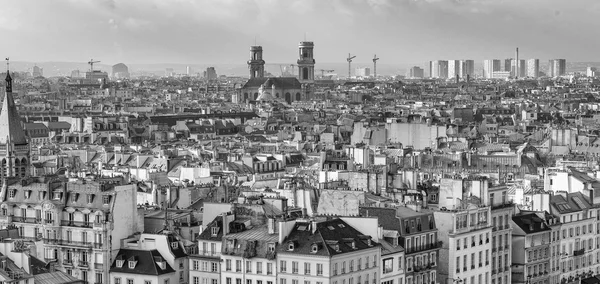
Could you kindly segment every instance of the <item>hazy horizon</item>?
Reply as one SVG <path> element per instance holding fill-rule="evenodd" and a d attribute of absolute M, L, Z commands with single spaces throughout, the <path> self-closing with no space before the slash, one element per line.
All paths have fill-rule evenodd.
<path fill-rule="evenodd" d="M 600 1 L 592 0 L 324 0 L 86 0 L 59 0 L 53 1 L 34 0 L 30 1 L 2 1 L 3 12 L 0 16 L 0 28 L 5 40 L 0 47 L 0 54 L 16 61 L 41 62 L 87 62 L 90 58 L 111 64 L 123 62 L 129 65 L 163 62 L 167 64 L 242 64 L 249 58 L 249 45 L 262 44 L 266 63 L 285 62 L 293 63 L 297 57 L 297 44 L 304 39 L 315 42 L 315 58 L 317 62 L 343 63 L 349 52 L 356 56 L 355 62 L 369 62 L 375 53 L 380 59 L 379 64 L 400 64 L 407 65 L 439 59 L 473 59 L 477 61 L 490 58 L 508 58 L 513 56 L 515 47 L 520 47 L 520 58 L 564 58 L 572 62 L 598 61 L 597 48 L 600 44 L 600 39 L 587 31 L 600 29 L 600 22 L 596 18 L 600 13 Z"/>

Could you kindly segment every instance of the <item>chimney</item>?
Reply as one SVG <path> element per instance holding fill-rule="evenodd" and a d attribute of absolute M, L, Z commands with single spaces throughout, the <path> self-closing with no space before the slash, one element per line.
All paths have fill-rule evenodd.
<path fill-rule="evenodd" d="M 226 213 L 222 213 L 222 218 L 223 232 L 223 236 L 227 235 L 229 232 L 229 227 L 230 221 L 229 219 L 230 215 L 229 215 L 225 212 Z"/>
<path fill-rule="evenodd" d="M 594 190 L 590 188 L 589 190 L 589 194 L 590 202 L 593 206 L 594 204 Z"/>
<path fill-rule="evenodd" d="M 268 234 L 274 234 L 276 233 L 276 229 L 275 218 L 269 217 L 267 220 Z"/>

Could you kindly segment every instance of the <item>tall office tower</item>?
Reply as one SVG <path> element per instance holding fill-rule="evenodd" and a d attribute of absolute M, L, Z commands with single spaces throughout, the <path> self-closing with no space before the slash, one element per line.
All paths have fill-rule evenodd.
<path fill-rule="evenodd" d="M 527 77 L 534 78 L 538 78 L 539 76 L 539 59 L 529 59 L 527 62 Z"/>
<path fill-rule="evenodd" d="M 504 67 L 503 71 L 512 72 L 512 62 L 513 58 L 509 58 L 504 60 Z"/>
<path fill-rule="evenodd" d="M 519 78 L 527 76 L 526 75 L 526 61 L 524 60 L 514 60 L 514 58 L 511 62 L 511 77 Z"/>
<path fill-rule="evenodd" d="M 249 68 L 250 74 L 250 79 L 257 78 L 263 78 L 264 76 L 264 68 L 265 62 L 263 59 L 263 51 L 262 46 L 251 46 L 251 58 L 247 63 Z"/>
<path fill-rule="evenodd" d="M 412 66 L 414 67 L 410 68 L 409 75 L 410 78 L 423 78 L 424 76 L 424 69 L 421 68 L 417 66 Z"/>
<path fill-rule="evenodd" d="M 556 77 L 565 75 L 566 73 L 566 59 L 551 59 L 553 60 L 549 60 L 549 69 L 548 76 L 552 77 Z"/>
<path fill-rule="evenodd" d="M 475 67 L 474 60 L 462 60 L 462 62 L 461 66 L 463 69 L 463 71 L 461 73 L 463 77 L 469 76 L 469 77 L 473 78 L 475 74 Z"/>
<path fill-rule="evenodd" d="M 191 66 L 186 66 L 186 75 L 190 76 L 192 72 L 192 70 Z"/>
<path fill-rule="evenodd" d="M 461 71 L 464 68 L 461 68 L 461 65 L 462 61 L 460 60 L 449 60 L 448 63 L 448 78 L 452 78 L 452 79 L 456 78 L 457 75 L 462 78 Z"/>
<path fill-rule="evenodd" d="M 358 77 L 370 77 L 371 75 L 371 69 L 368 67 L 357 67 L 355 70 L 355 76 Z"/>
<path fill-rule="evenodd" d="M 517 46 L 515 56 L 515 63 L 514 70 L 515 74 L 514 74 L 516 78 L 518 78 L 524 73 L 520 73 L 520 68 L 521 64 L 520 64 L 521 62 L 519 58 L 519 50 Z"/>
<path fill-rule="evenodd" d="M 304 41 L 299 43 L 299 58 L 297 61 L 299 72 L 299 81 L 302 83 L 314 83 L 314 75 L 315 77 L 314 70 L 315 63 L 314 56 L 314 42 Z"/>
<path fill-rule="evenodd" d="M 497 59 L 493 59 L 491 60 L 484 60 L 483 65 L 484 65 L 483 72 L 484 78 L 489 79 L 493 78 L 494 71 L 495 72 L 501 71 L 501 61 Z"/>
<path fill-rule="evenodd" d="M 442 60 L 436 60 L 434 61 L 430 61 L 430 77 L 432 78 L 436 78 L 447 79 L 448 77 L 448 61 Z"/>
<path fill-rule="evenodd" d="M 596 67 L 587 67 L 586 72 L 586 76 L 589 77 L 594 77 L 598 74 L 597 69 Z"/>
<path fill-rule="evenodd" d="M 217 76 L 216 69 L 213 67 L 208 67 L 206 71 L 205 72 L 205 79 L 209 80 L 213 80 L 217 79 L 218 75 Z"/>

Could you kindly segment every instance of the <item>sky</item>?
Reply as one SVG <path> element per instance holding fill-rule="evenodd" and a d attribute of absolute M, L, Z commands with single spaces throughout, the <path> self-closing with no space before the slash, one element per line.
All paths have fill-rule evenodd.
<path fill-rule="evenodd" d="M 521 58 L 565 58 L 569 61 L 600 61 L 600 38 L 597 34 L 600 29 L 600 1 L 596 0 L 51 0 L 0 0 L 0 33 L 1 37 L 0 55 L 17 61 L 42 62 L 54 61 L 85 62 L 92 58 L 107 64 L 122 62 L 129 64 L 170 63 L 208 64 L 213 63 L 228 64 L 245 63 L 249 58 L 249 47 L 255 43 L 263 46 L 265 60 L 276 64 L 296 61 L 298 43 L 304 39 L 315 42 L 315 58 L 317 62 L 343 63 L 349 52 L 357 56 L 354 62 L 369 62 L 375 53 L 383 64 L 410 64 L 439 59 L 472 59 L 477 60 L 513 57 L 515 47 L 519 46 Z"/>

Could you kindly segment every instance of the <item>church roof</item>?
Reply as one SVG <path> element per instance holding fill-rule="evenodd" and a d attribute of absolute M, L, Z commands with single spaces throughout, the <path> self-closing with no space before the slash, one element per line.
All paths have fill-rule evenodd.
<path fill-rule="evenodd" d="M 257 88 L 266 83 L 270 89 L 273 84 L 277 88 L 282 89 L 280 88 L 287 89 L 301 89 L 302 85 L 296 77 L 272 77 L 270 78 L 252 78 L 247 81 L 243 88 Z"/>
<path fill-rule="evenodd" d="M 27 144 L 27 139 L 25 133 L 21 124 L 21 120 L 15 105 L 12 93 L 7 90 L 5 93 L 1 111 L 0 112 L 0 144 L 7 144 L 7 142 L 12 141 L 16 145 L 20 145 Z M 9 76 L 7 72 L 7 83 L 11 81 L 10 74 Z"/>

